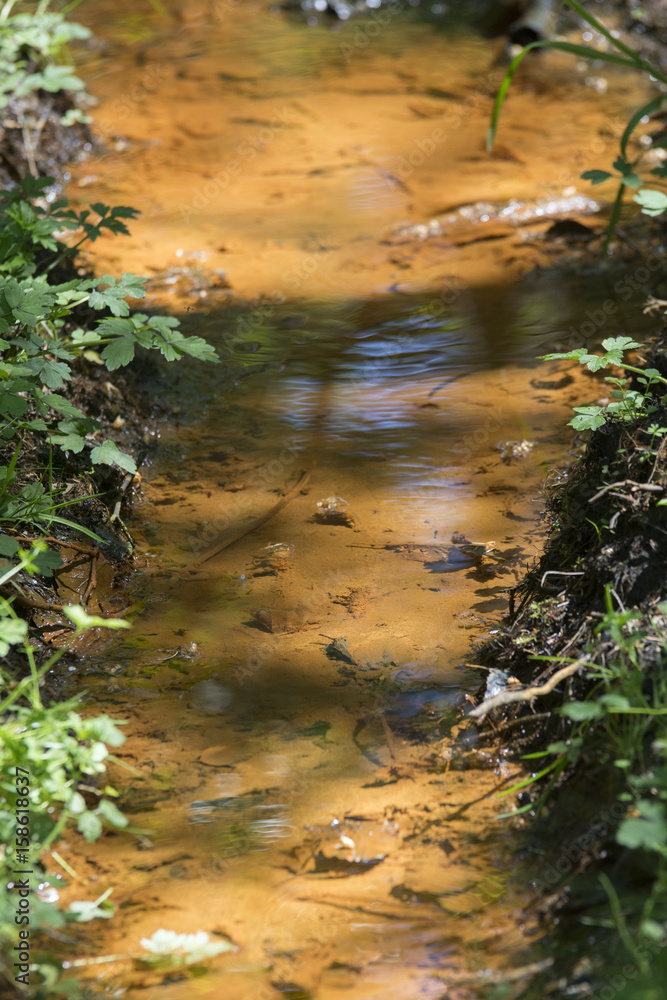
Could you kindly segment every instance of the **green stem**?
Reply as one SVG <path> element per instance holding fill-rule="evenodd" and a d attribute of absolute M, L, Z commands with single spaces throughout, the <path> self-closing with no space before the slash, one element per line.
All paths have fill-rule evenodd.
<path fill-rule="evenodd" d="M 600 873 L 599 878 L 608 897 L 614 921 L 620 937 L 623 943 L 632 957 L 634 958 L 643 974 L 647 971 L 647 967 L 645 959 L 638 951 L 627 926 L 618 895 L 613 885 L 608 877 L 605 873 Z"/>
<path fill-rule="evenodd" d="M 645 371 L 639 368 L 623 363 L 622 367 L 628 371 L 632 371 L 636 373 L 641 375 L 645 375 Z M 651 381 L 660 382 L 663 384 L 667 385 L 667 379 L 659 375 L 650 376 Z"/>
<path fill-rule="evenodd" d="M 608 249 L 621 213 L 622 203 L 626 185 L 620 183 L 617 194 L 613 204 L 611 214 L 602 248 L 602 253 L 607 253 Z"/>
<path fill-rule="evenodd" d="M 39 687 L 39 681 L 40 679 L 35 661 L 32 647 L 26 642 L 24 645 L 30 668 L 30 672 L 33 686 L 32 702 L 37 708 L 42 708 L 41 697 Z"/>
<path fill-rule="evenodd" d="M 618 39 L 612 35 L 610 31 L 580 4 L 575 0 L 564 0 L 565 4 L 607 39 L 613 47 L 622 52 L 640 67 L 654 77 L 662 82 L 667 84 L 667 78 L 657 69 L 649 63 L 645 61 L 635 52 Z M 591 55 L 594 59 L 594 50 Z"/>
<path fill-rule="evenodd" d="M 62 831 L 65 827 L 71 815 L 65 807 L 59 819 L 49 834 L 44 842 L 40 845 L 39 850 L 40 854 L 49 847 L 50 844 L 59 837 Z"/>
<path fill-rule="evenodd" d="M 0 704 L 0 716 L 4 713 L 11 705 L 21 697 L 26 689 L 32 684 L 37 684 L 37 705 L 41 707 L 38 684 L 41 679 L 48 671 L 64 654 L 66 650 L 63 648 L 56 651 L 42 666 L 37 669 L 34 660 L 32 647 L 25 641 L 23 645 L 31 667 L 31 675 L 22 679 L 13 690 Z M 78 629 L 72 633 L 72 639 L 78 637 L 82 630 Z"/>
<path fill-rule="evenodd" d="M 90 238 L 87 234 L 78 241 L 78 242 L 71 247 L 67 247 L 62 253 L 58 255 L 42 273 L 47 274 L 63 260 L 67 257 L 74 255 L 79 248 Z"/>
<path fill-rule="evenodd" d="M 11 11 L 16 1 L 17 0 L 7 0 L 7 1 L 0 12 L 0 22 L 5 22 L 11 13 Z"/>

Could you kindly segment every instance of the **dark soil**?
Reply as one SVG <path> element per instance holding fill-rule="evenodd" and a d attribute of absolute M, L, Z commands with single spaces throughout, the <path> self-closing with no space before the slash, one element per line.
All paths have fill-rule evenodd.
<path fill-rule="evenodd" d="M 3 112 L 0 124 L 0 187 L 4 189 L 14 188 L 28 173 L 37 176 L 51 176 L 59 184 L 68 165 L 87 158 L 92 152 L 100 148 L 87 124 L 75 123 L 69 126 L 62 126 L 62 117 L 75 106 L 66 92 L 50 93 L 38 90 L 23 97 L 11 96 Z"/>
<path fill-rule="evenodd" d="M 551 534 L 543 556 L 512 594 L 512 612 L 498 636 L 475 651 L 475 662 L 510 673 L 525 685 L 541 685 L 563 665 L 534 657 L 590 659 L 603 668 L 617 657 L 618 646 L 609 632 L 598 628 L 605 613 L 605 588 L 615 610 L 637 610 L 635 627 L 646 632 L 634 650 L 647 687 L 666 666 L 667 616 L 656 606 L 667 598 L 667 517 L 658 502 L 667 496 L 667 433 L 652 432 L 649 427 L 667 428 L 667 395 L 649 416 L 630 422 L 610 421 L 590 435 L 584 455 L 572 467 L 565 482 L 547 496 Z M 526 991 L 525 999 L 592 994 L 577 993 L 575 969 L 585 960 L 588 964 L 584 980 L 589 991 L 604 972 L 589 961 L 593 954 L 611 953 L 619 946 L 616 928 L 583 934 L 581 914 L 608 913 L 608 903 L 597 876 L 602 870 L 641 897 L 645 852 L 621 850 L 613 834 L 626 809 L 617 797 L 626 779 L 607 754 L 603 734 L 592 733 L 578 759 L 559 775 L 542 803 L 551 775 L 527 787 L 518 804 L 536 807 L 525 836 L 525 860 L 540 858 L 535 877 L 536 906 L 551 934 L 558 927 L 557 946 L 550 942 L 546 953 L 557 959 L 554 968 Z M 598 682 L 579 671 L 543 697 L 494 710 L 479 738 L 510 745 L 517 754 L 543 751 L 551 742 L 569 740 L 574 723 L 555 711 L 567 702 L 586 699 Z M 662 340 L 653 345 L 645 364 L 667 375 L 667 357 Z M 647 752 L 651 742 L 651 720 L 647 718 L 644 736 Z M 539 758 L 535 771 L 554 757 Z M 604 395 L 606 384 L 597 382 L 598 396 Z"/>
<path fill-rule="evenodd" d="M 594 632 L 605 611 L 604 588 L 611 587 L 618 606 L 648 612 L 667 595 L 667 520 L 657 502 L 667 495 L 667 437 L 649 432 L 650 425 L 667 425 L 667 406 L 663 400 L 657 410 L 639 420 L 626 423 L 609 421 L 590 436 L 584 456 L 573 466 L 564 485 L 551 492 L 548 502 L 552 533 L 542 558 L 512 595 L 512 612 L 501 635 L 475 653 L 482 663 L 506 668 L 523 682 L 540 683 L 553 671 L 551 665 L 536 670 L 534 655 L 577 658 L 593 643 L 601 650 L 606 642 Z M 647 365 L 667 376 L 667 355 L 660 353 L 661 341 L 647 360 Z M 650 666 L 650 649 L 642 648 L 643 666 Z M 551 696 L 553 703 L 571 696 L 571 692 Z M 606 387 L 601 382 L 598 393 L 604 394 Z"/>

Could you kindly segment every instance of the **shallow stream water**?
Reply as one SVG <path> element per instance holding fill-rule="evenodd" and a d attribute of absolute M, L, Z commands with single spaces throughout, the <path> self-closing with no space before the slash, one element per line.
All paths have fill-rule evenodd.
<path fill-rule="evenodd" d="M 237 947 L 196 980 L 146 973 L 121 960 L 88 971 L 108 994 L 139 998 L 398 998 L 491 996 L 497 982 L 513 997 L 549 953 L 537 926 L 532 892 L 514 853 L 520 826 L 496 818 L 513 800 L 497 798 L 520 774 L 504 741 L 480 738 L 461 713 L 465 694 L 484 682 L 468 669 L 470 641 L 501 627 L 510 591 L 541 551 L 543 488 L 571 459 L 570 406 L 600 392 L 583 376 L 534 361 L 539 354 L 639 328 L 635 303 L 647 288 L 647 268 L 599 273 L 594 253 L 570 268 L 542 238 L 554 204 L 593 208 L 578 175 L 609 158 L 620 123 L 641 97 L 631 79 L 611 77 L 602 103 L 599 78 L 553 55 L 532 64 L 508 105 L 496 154 L 483 151 L 491 97 L 502 75 L 492 43 L 401 18 L 316 28 L 254 3 L 138 4 L 130 16 L 101 1 L 90 21 L 102 41 L 82 62 L 108 152 L 75 168 L 70 198 L 140 205 L 144 213 L 130 237 L 98 242 L 90 259 L 97 272 L 130 271 L 151 276 L 148 306 L 170 309 L 221 351 L 222 366 L 184 370 L 157 458 L 147 466 L 132 523 L 143 567 L 131 585 L 133 631 L 125 641 L 102 643 L 78 668 L 97 708 L 129 722 L 120 755 L 136 772 L 113 772 L 140 839 L 109 835 L 96 845 L 63 845 L 77 876 L 62 897 L 93 898 L 112 885 L 118 916 L 84 940 L 76 956 L 131 953 L 158 928 L 225 936 Z M 295 486 L 284 505 L 262 525 L 251 526 Z M 614 304 L 599 321 L 600 300 Z"/>

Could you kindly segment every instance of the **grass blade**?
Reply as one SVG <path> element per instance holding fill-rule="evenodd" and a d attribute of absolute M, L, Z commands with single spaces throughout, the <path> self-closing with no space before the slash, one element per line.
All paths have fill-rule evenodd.
<path fill-rule="evenodd" d="M 529 44 L 514 57 L 501 83 L 494 105 L 487 140 L 487 152 L 492 151 L 499 118 L 506 96 L 515 74 L 524 57 L 532 50 L 539 48 L 548 48 L 566 52 L 586 58 L 600 59 L 611 63 L 637 69 L 637 58 L 624 58 L 611 53 L 597 52 L 585 46 L 566 42 L 543 40 Z"/>
<path fill-rule="evenodd" d="M 620 145 L 621 155 L 627 160 L 626 150 L 628 142 L 632 133 L 643 117 L 650 115 L 659 110 L 663 102 L 667 99 L 667 95 L 660 95 L 650 101 L 632 115 L 625 129 L 621 138 Z"/>
<path fill-rule="evenodd" d="M 600 22 L 576 0 L 564 0 L 565 4 L 585 21 L 593 27 L 617 49 L 630 58 L 635 66 L 643 69 L 661 81 L 667 83 L 667 78 L 649 63 L 645 61 L 636 53 L 617 38 Z M 604 57 L 603 53 L 596 53 L 595 58 Z"/>
<path fill-rule="evenodd" d="M 602 252 L 607 253 L 610 244 L 620 216 L 623 197 L 627 186 L 622 183 L 619 186 L 615 200 L 613 204 L 609 222 L 602 247 Z"/>

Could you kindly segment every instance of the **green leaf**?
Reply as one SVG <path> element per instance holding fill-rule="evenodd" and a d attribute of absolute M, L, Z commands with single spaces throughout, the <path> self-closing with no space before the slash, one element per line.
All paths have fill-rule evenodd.
<path fill-rule="evenodd" d="M 84 88 L 84 83 L 72 73 L 72 67 L 51 64 L 46 66 L 42 72 L 27 75 L 19 88 L 17 88 L 17 94 L 22 95 L 40 89 L 53 93 L 61 91 L 76 91 Z"/>
<path fill-rule="evenodd" d="M 568 422 L 568 426 L 572 426 L 576 430 L 595 430 L 600 427 L 606 422 L 603 408 L 595 405 L 574 408 L 576 416 Z"/>
<path fill-rule="evenodd" d="M 85 448 L 85 435 L 70 421 L 61 421 L 59 425 L 60 430 L 52 432 L 48 435 L 50 441 L 58 446 L 64 451 L 70 451 L 78 455 Z"/>
<path fill-rule="evenodd" d="M 91 736 L 111 746 L 117 747 L 122 745 L 126 739 L 125 735 L 117 727 L 122 723 L 118 720 L 112 720 L 107 716 L 99 716 L 86 720 L 86 724 Z"/>
<path fill-rule="evenodd" d="M 77 827 L 79 831 L 88 842 L 93 842 L 100 836 L 103 830 L 102 823 L 99 817 L 90 811 L 87 811 L 78 818 Z"/>
<path fill-rule="evenodd" d="M 617 336 L 619 337 L 605 338 L 602 342 L 602 346 L 606 352 L 603 359 L 608 364 L 612 364 L 622 366 L 623 362 L 623 351 L 630 350 L 641 347 L 640 343 L 628 336 Z"/>
<path fill-rule="evenodd" d="M 624 185 L 631 188 L 633 190 L 637 190 L 644 182 L 642 178 L 638 175 L 634 173 L 626 175 L 622 177 L 621 182 Z"/>
<path fill-rule="evenodd" d="M 14 557 L 18 551 L 19 545 L 18 541 L 4 533 L 0 531 L 0 555 L 7 557 Z"/>
<path fill-rule="evenodd" d="M 130 456 L 123 452 L 121 452 L 113 442 L 106 440 L 103 444 L 94 448 L 91 453 L 91 460 L 94 464 L 98 464 L 102 463 L 112 465 L 116 465 L 132 474 L 136 473 L 137 469 L 136 464 Z"/>
<path fill-rule="evenodd" d="M 6 392 L 3 387 L 0 397 L 0 414 L 8 416 L 21 417 L 27 412 L 28 406 L 28 401 L 23 397 Z"/>
<path fill-rule="evenodd" d="M 27 622 L 14 617 L 14 612 L 9 610 L 9 603 L 3 600 L 0 604 L 0 656 L 6 656 L 11 646 L 22 642 L 26 639 L 27 633 Z"/>
<path fill-rule="evenodd" d="M 633 166 L 623 156 L 619 156 L 613 163 L 613 167 L 622 174 L 620 175 L 626 176 L 632 173 Z"/>
<path fill-rule="evenodd" d="M 27 199 L 33 199 L 39 197 L 45 189 L 54 184 L 55 179 L 49 176 L 45 177 L 36 177 L 28 173 L 21 181 L 21 190 Z"/>
<path fill-rule="evenodd" d="M 619 694 L 612 693 L 602 695 L 598 698 L 598 702 L 603 705 L 610 711 L 619 710 L 626 710 L 630 708 L 631 704 L 628 698 Z"/>
<path fill-rule="evenodd" d="M 87 629 L 98 627 L 106 627 L 115 630 L 131 628 L 131 624 L 121 619 L 115 618 L 105 618 L 98 616 L 91 616 L 79 605 L 68 605 L 63 607 L 63 612 L 78 628 Z"/>
<path fill-rule="evenodd" d="M 54 551 L 49 549 L 35 553 L 31 553 L 31 562 L 34 569 L 39 575 L 47 576 L 51 576 L 53 571 L 63 565 L 61 557 Z"/>
<path fill-rule="evenodd" d="M 49 361 L 45 361 L 41 367 L 40 376 L 41 380 L 48 388 L 55 389 L 63 387 L 65 381 L 71 381 L 71 372 L 70 367 L 62 362 Z"/>
<path fill-rule="evenodd" d="M 582 348 L 578 348 L 567 352 L 552 353 L 544 356 L 540 356 L 540 360 L 578 360 L 582 355 L 586 355 L 586 349 Z"/>
<path fill-rule="evenodd" d="M 600 184 L 614 176 L 606 171 L 594 169 L 585 172 L 581 174 L 582 179 L 589 180 L 594 185 Z"/>
<path fill-rule="evenodd" d="M 71 332 L 71 341 L 75 348 L 90 346 L 97 346 L 100 342 L 100 337 L 98 331 L 78 329 Z"/>
<path fill-rule="evenodd" d="M 2 289 L 2 294 L 15 320 L 32 328 L 49 313 L 54 301 L 54 297 L 52 293 L 46 286 L 33 284 L 33 279 L 26 279 L 20 283 L 13 278 L 8 280 Z"/>
<path fill-rule="evenodd" d="M 115 915 L 115 907 L 109 902 L 105 902 L 98 906 L 98 901 L 72 901 L 67 911 L 74 916 L 77 922 L 87 922 L 99 918 L 108 919 Z M 96 840 L 98 835 L 85 838 L 88 840 Z"/>
<path fill-rule="evenodd" d="M 585 362 L 587 368 L 591 371 L 595 372 L 603 369 L 612 363 L 616 363 L 615 361 L 611 360 L 606 356 L 592 355 L 588 355 L 581 358 L 580 363 L 584 364 Z"/>
<path fill-rule="evenodd" d="M 185 354 L 187 354 L 200 360 L 208 360 L 216 362 L 219 360 L 213 348 L 204 339 L 197 337 L 187 337 L 175 329 L 169 329 L 165 333 L 165 326 L 160 322 L 165 317 L 153 317 L 149 322 L 150 326 L 158 330 L 164 339 L 158 340 L 156 345 L 167 361 L 177 360 Z"/>
<path fill-rule="evenodd" d="M 663 803 L 641 800 L 636 804 L 641 816 L 626 819 L 621 822 L 616 834 L 616 839 L 619 844 L 633 849 L 642 848 L 650 850 L 660 850 L 667 841 L 667 821 L 665 821 L 665 808 Z"/>
<path fill-rule="evenodd" d="M 665 929 L 663 925 L 652 919 L 645 918 L 641 923 L 639 930 L 643 937 L 653 941 L 664 941 L 665 937 Z"/>
<path fill-rule="evenodd" d="M 67 399 L 55 393 L 44 394 L 42 398 L 49 407 L 63 415 L 90 421 L 91 425 L 90 430 L 98 429 L 100 425 L 97 421 L 87 417 Z"/>
<path fill-rule="evenodd" d="M 71 796 L 68 802 L 68 809 L 75 815 L 81 815 L 87 810 L 86 802 L 82 794 L 78 791 L 74 791 Z"/>
<path fill-rule="evenodd" d="M 108 371 L 114 371 L 129 364 L 133 360 L 136 344 L 136 340 L 134 333 L 121 337 L 116 337 L 112 342 L 107 345 L 101 353 L 101 356 L 106 365 Z"/>
<path fill-rule="evenodd" d="M 652 189 L 644 189 L 636 194 L 633 199 L 637 204 L 641 205 L 643 214 L 651 216 L 657 216 L 663 214 L 667 209 L 667 195 L 660 191 Z"/>
<path fill-rule="evenodd" d="M 625 350 L 638 348 L 642 345 L 629 336 L 615 336 L 617 337 L 606 338 L 602 340 L 602 346 L 607 352 L 615 350 Z"/>
<path fill-rule="evenodd" d="M 575 721 L 590 721 L 599 718 L 604 715 L 604 711 L 601 705 L 596 702 L 584 702 L 576 701 L 564 705 L 560 710 L 563 715 Z"/>
<path fill-rule="evenodd" d="M 129 823 L 128 818 L 116 807 L 114 803 L 107 799 L 101 799 L 97 808 L 96 812 L 114 826 L 118 828 L 125 828 Z"/>
<path fill-rule="evenodd" d="M 92 308 L 97 309 L 109 308 L 114 316 L 129 316 L 129 307 L 125 299 L 128 295 L 133 298 L 144 298 L 146 293 L 144 282 L 146 280 L 125 272 L 118 281 L 110 275 L 104 275 L 99 280 L 99 284 L 107 284 L 107 288 L 91 292 L 89 302 Z"/>

